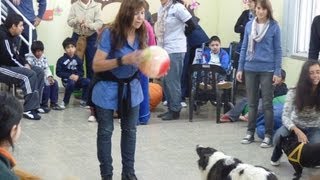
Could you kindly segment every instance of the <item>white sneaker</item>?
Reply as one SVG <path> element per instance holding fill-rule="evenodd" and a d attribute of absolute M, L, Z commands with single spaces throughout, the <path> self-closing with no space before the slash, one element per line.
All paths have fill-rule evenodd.
<path fill-rule="evenodd" d="M 95 116 L 91 115 L 90 115 L 88 119 L 88 122 L 96 122 L 96 120 Z"/>
<path fill-rule="evenodd" d="M 165 106 L 167 106 L 168 102 L 167 101 L 163 101 L 162 105 L 163 104 Z"/>
<path fill-rule="evenodd" d="M 60 105 L 61 108 L 64 109 L 66 108 L 66 106 L 63 100 Z"/>
<path fill-rule="evenodd" d="M 270 164 L 273 166 L 279 166 L 280 164 L 280 159 L 277 161 L 272 161 L 271 159 Z"/>
<path fill-rule="evenodd" d="M 225 80 L 221 81 L 218 83 L 217 84 L 217 88 L 220 89 L 228 89 L 232 88 L 232 82 L 224 81 Z"/>
<path fill-rule="evenodd" d="M 187 107 L 187 103 L 183 101 L 182 100 L 181 105 L 184 109 L 185 108 Z"/>

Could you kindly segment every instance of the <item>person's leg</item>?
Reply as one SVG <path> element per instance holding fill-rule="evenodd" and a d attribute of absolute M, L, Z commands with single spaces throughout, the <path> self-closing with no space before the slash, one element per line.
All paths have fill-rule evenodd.
<path fill-rule="evenodd" d="M 36 110 L 40 107 L 39 92 L 35 90 L 36 89 L 34 88 L 38 86 L 38 82 L 36 73 L 32 70 L 26 68 L 18 67 L 0 67 L 0 82 L 17 84 L 23 91 L 24 95 L 24 117 L 30 119 L 34 120 L 38 120 L 41 119 Z"/>
<path fill-rule="evenodd" d="M 96 116 L 98 124 L 97 135 L 97 153 L 98 159 L 100 163 L 100 173 L 102 178 L 108 176 L 112 176 L 113 172 L 111 151 L 112 147 L 112 143 L 111 139 L 114 128 L 113 119 L 113 110 L 105 109 L 102 108 L 98 106 L 96 106 Z"/>
<path fill-rule="evenodd" d="M 271 160 L 271 164 L 275 166 L 277 166 L 281 163 L 279 161 L 283 153 L 282 152 L 280 139 L 281 137 L 285 137 L 289 135 L 290 133 L 290 132 L 285 126 L 281 126 L 275 133 L 273 137 L 273 141 L 274 149 L 272 153 Z"/>
<path fill-rule="evenodd" d="M 36 73 L 37 77 L 37 83 L 38 81 L 36 88 L 35 86 L 35 91 L 38 91 L 39 93 L 39 97 L 41 101 L 42 99 L 43 89 L 45 84 L 44 79 L 44 70 L 41 68 L 37 66 L 31 66 L 31 70 L 32 70 Z"/>
<path fill-rule="evenodd" d="M 257 111 L 259 96 L 259 84 L 260 86 L 259 77 L 259 73 L 253 72 L 247 72 L 246 70 L 245 75 L 245 79 L 247 95 L 248 99 L 249 115 L 249 120 L 248 125 L 247 134 L 254 135 L 256 126 Z"/>
<path fill-rule="evenodd" d="M 58 100 L 59 88 L 57 80 L 54 80 L 54 82 L 51 86 L 50 84 L 50 103 L 53 104 L 57 104 Z"/>
<path fill-rule="evenodd" d="M 70 79 L 68 79 L 66 83 L 65 89 L 65 93 L 64 95 L 63 102 L 66 104 L 64 105 L 68 105 L 70 100 L 71 95 L 74 90 L 75 86 L 75 81 L 74 81 Z"/>
<path fill-rule="evenodd" d="M 243 98 L 238 102 L 237 102 L 235 106 L 231 110 L 226 113 L 230 118 L 233 121 L 237 121 L 242 113 L 245 107 L 248 103 L 248 99 L 247 98 Z"/>
<path fill-rule="evenodd" d="M 137 106 L 132 108 L 128 114 L 124 116 L 121 120 L 121 146 L 122 166 L 123 164 L 122 172 L 122 176 L 124 176 L 135 173 L 134 166 L 135 158 L 136 138 L 136 122 L 138 121 L 139 115 L 139 105 Z"/>
<path fill-rule="evenodd" d="M 51 93 L 51 89 L 50 85 L 45 85 L 44 88 L 42 98 L 41 107 L 48 107 L 48 101 Z"/>
<path fill-rule="evenodd" d="M 272 72 L 263 72 L 265 73 L 260 73 L 260 79 L 262 98 L 262 102 L 264 115 L 265 123 L 265 137 L 267 137 L 271 138 L 273 134 L 273 127 L 274 123 L 273 116 L 273 106 L 272 102 L 273 98 L 273 94 L 274 86 L 272 85 L 273 81 L 272 82 L 273 74 Z"/>
<path fill-rule="evenodd" d="M 190 67 L 189 68 L 190 55 L 191 47 L 189 46 L 187 46 L 187 51 L 184 58 L 183 63 L 183 68 L 181 78 L 181 89 L 182 101 L 185 101 L 185 98 L 189 95 L 187 94 L 188 92 L 189 84 L 189 80 L 188 76 Z"/>
<path fill-rule="evenodd" d="M 88 99 L 88 93 L 90 81 L 90 79 L 86 78 L 78 78 L 80 79 L 76 82 L 75 87 L 78 88 L 82 88 L 82 96 L 81 100 L 86 103 L 87 103 Z"/>
<path fill-rule="evenodd" d="M 307 137 L 309 142 L 310 143 L 314 144 L 315 143 L 320 143 L 320 128 L 316 127 L 311 127 L 313 128 L 307 128 L 305 131 Z"/>
<path fill-rule="evenodd" d="M 183 64 L 184 53 L 171 53 L 173 54 L 169 54 L 171 60 L 170 64 L 170 68 L 167 75 L 165 77 L 165 93 L 168 103 L 168 108 L 170 113 L 163 117 L 162 119 L 165 120 L 179 119 L 179 114 L 182 107 L 181 104 L 181 76 Z"/>
<path fill-rule="evenodd" d="M 150 114 L 149 99 L 149 78 L 144 75 L 140 72 L 139 73 L 141 86 L 142 88 L 144 98 L 142 102 L 140 104 L 139 116 L 139 120 L 138 123 L 141 124 L 147 124 L 150 118 Z"/>
<path fill-rule="evenodd" d="M 86 68 L 87 78 L 92 79 L 93 75 L 93 71 L 92 66 L 93 59 L 97 48 L 96 49 L 97 33 L 95 33 L 88 37 L 87 38 L 87 44 L 85 53 L 86 61 Z"/>

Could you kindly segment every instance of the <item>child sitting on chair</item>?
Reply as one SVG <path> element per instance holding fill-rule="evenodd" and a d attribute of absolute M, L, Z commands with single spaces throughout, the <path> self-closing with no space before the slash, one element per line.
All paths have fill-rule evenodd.
<path fill-rule="evenodd" d="M 43 111 L 45 112 L 39 112 L 42 113 L 46 113 L 50 111 L 48 104 L 49 98 L 50 100 L 50 105 L 51 109 L 56 110 L 64 110 L 58 104 L 58 94 L 59 88 L 57 80 L 54 79 L 51 71 L 49 67 L 47 59 L 44 55 L 44 46 L 42 42 L 40 41 L 34 41 L 31 46 L 31 53 L 26 54 L 26 59 L 30 65 L 34 66 L 38 66 L 44 70 L 45 78 L 44 82 L 45 82 L 44 88 L 43 91 L 42 98 L 40 106 Z"/>
<path fill-rule="evenodd" d="M 221 66 L 226 72 L 229 70 L 230 66 L 230 59 L 228 53 L 223 49 L 221 49 L 221 42 L 219 37 L 217 36 L 212 36 L 209 40 L 208 44 L 209 48 L 210 49 L 204 49 L 203 53 L 204 59 L 205 62 L 201 62 L 204 64 L 209 64 Z M 226 75 L 224 75 L 218 74 L 217 79 L 218 80 L 217 87 L 219 89 L 229 89 L 232 87 L 232 83 L 227 81 L 225 81 L 226 77 Z"/>
<path fill-rule="evenodd" d="M 64 108 L 69 104 L 69 102 L 72 92 L 76 89 L 82 88 L 82 97 L 80 102 L 80 106 L 85 108 L 89 108 L 89 106 L 87 106 L 88 92 L 88 88 L 90 81 L 88 78 L 84 78 L 83 75 L 84 75 L 83 64 L 82 60 L 75 54 L 76 50 L 76 44 L 73 39 L 69 38 L 66 38 L 63 42 L 62 44 L 65 51 L 64 55 L 58 59 L 56 67 L 56 73 L 58 77 L 60 77 L 65 87 L 65 93 L 63 101 L 60 106 Z"/>

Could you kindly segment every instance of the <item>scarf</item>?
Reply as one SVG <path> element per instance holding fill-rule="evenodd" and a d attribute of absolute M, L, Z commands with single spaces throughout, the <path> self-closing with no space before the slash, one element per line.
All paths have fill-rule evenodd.
<path fill-rule="evenodd" d="M 247 55 L 250 62 L 253 58 L 254 50 L 254 46 L 256 42 L 261 42 L 261 41 L 264 37 L 268 29 L 270 24 L 270 20 L 267 21 L 264 25 L 262 30 L 258 35 L 257 26 L 257 18 L 255 17 L 252 23 L 251 30 L 251 34 L 249 36 L 248 46 L 247 51 Z"/>
<path fill-rule="evenodd" d="M 165 25 L 165 21 L 168 15 L 169 8 L 170 8 L 173 2 L 171 1 L 173 0 L 169 0 L 162 8 L 159 12 L 157 21 L 155 25 L 155 32 L 157 39 L 157 45 L 161 47 L 165 46 L 164 45 L 164 41 Z"/>
<path fill-rule="evenodd" d="M 16 165 L 16 161 L 10 153 L 4 148 L 0 148 L 0 154 L 6 158 L 7 158 L 10 164 L 11 168 L 15 166 Z"/>

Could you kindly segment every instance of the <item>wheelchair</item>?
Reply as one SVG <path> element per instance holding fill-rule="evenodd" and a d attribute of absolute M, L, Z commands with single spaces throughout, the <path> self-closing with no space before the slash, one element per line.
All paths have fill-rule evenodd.
<path fill-rule="evenodd" d="M 204 43 L 201 48 L 197 48 L 195 54 L 194 60 L 192 66 L 191 64 L 189 83 L 191 88 L 189 96 L 189 121 L 192 122 L 194 113 L 197 115 L 200 113 L 200 107 L 204 105 L 209 101 L 212 105 L 216 106 L 216 123 L 220 123 L 220 117 L 222 107 L 225 113 L 232 107 L 235 101 L 235 89 L 237 81 L 236 80 L 236 70 L 233 66 L 235 61 L 233 60 L 231 55 L 234 51 L 234 46 L 232 42 L 228 48 L 222 48 L 229 54 L 230 62 L 229 67 L 227 72 L 221 66 L 209 64 L 203 64 L 203 52 L 208 49 L 207 45 Z M 229 89 L 218 89 L 216 85 L 217 85 L 217 78 L 218 74 L 226 76 L 226 81 L 232 82 L 232 87 Z"/>

